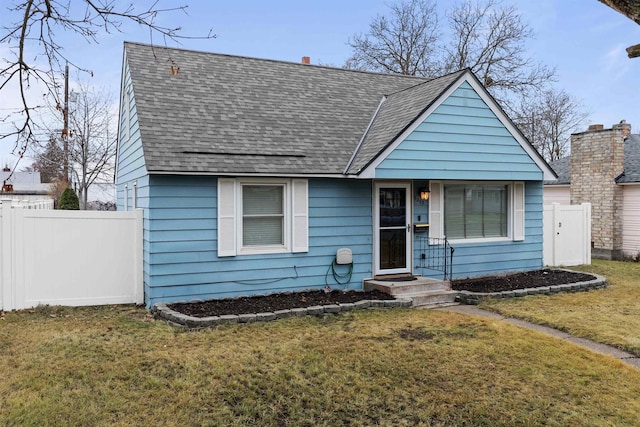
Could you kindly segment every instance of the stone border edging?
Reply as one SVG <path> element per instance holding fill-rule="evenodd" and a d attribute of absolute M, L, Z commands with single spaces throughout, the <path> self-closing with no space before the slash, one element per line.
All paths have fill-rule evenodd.
<path fill-rule="evenodd" d="M 548 294 L 588 291 L 594 289 L 599 289 L 607 287 L 606 277 L 591 273 L 578 272 L 570 270 L 563 270 L 568 272 L 586 274 L 596 277 L 593 280 L 559 285 L 520 289 L 510 291 L 494 292 L 487 293 L 467 291 L 459 291 L 456 301 L 468 305 L 478 305 L 483 299 L 498 298 L 496 299 L 507 298 L 522 297 L 528 295 Z"/>
<path fill-rule="evenodd" d="M 346 303 L 306 307 L 308 308 L 297 308 L 250 314 L 230 315 L 215 316 L 198 318 L 180 313 L 169 308 L 167 303 L 156 303 L 152 308 L 152 312 L 155 317 L 164 320 L 170 325 L 183 328 L 194 329 L 198 329 L 208 327 L 213 327 L 226 324 L 247 323 L 262 321 L 271 321 L 291 317 L 297 317 L 309 315 L 321 316 L 325 314 L 333 314 L 341 312 L 345 312 L 357 309 L 378 308 L 408 308 L 412 306 L 412 299 L 393 299 L 391 300 L 364 300 L 353 303 Z"/>

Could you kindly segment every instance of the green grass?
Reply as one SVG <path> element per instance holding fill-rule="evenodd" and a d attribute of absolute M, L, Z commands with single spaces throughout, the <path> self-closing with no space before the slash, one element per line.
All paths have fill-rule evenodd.
<path fill-rule="evenodd" d="M 515 317 L 550 326 L 570 333 L 577 336 L 612 345 L 640 356 L 640 263 L 608 261 L 594 259 L 592 265 L 574 267 L 570 268 L 577 271 L 591 272 L 605 276 L 609 285 L 606 289 L 581 293 L 558 294 L 550 296 L 531 296 L 516 299 L 487 301 L 480 306 L 507 316 Z"/>
<path fill-rule="evenodd" d="M 590 352 L 564 342 L 502 322 L 431 310 L 366 310 L 324 318 L 306 317 L 196 331 L 182 331 L 150 318 L 145 310 L 127 306 L 95 308 L 49 308 L 7 313 L 0 322 L 0 425 L 41 426 L 103 426 L 110 425 L 217 426 L 415 426 L 467 425 L 480 426 L 582 426 L 640 425 L 640 373 L 613 359 Z"/>

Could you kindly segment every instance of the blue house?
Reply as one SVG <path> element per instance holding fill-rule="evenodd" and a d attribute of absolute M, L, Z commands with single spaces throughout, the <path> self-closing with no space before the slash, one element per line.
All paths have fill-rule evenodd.
<path fill-rule="evenodd" d="M 542 268 L 543 262 L 542 222 L 543 182 L 556 176 L 469 69 L 434 79 L 381 74 L 128 43 L 124 47 L 116 181 L 118 210 L 144 209 L 144 276 L 146 305 L 183 300 L 219 298 L 326 287 L 362 289 L 364 279 L 401 274 L 429 275 L 425 263 L 425 245 L 446 237 L 455 248 L 452 276 L 465 277 Z M 341 261 L 347 264 L 333 264 L 341 248 Z"/>

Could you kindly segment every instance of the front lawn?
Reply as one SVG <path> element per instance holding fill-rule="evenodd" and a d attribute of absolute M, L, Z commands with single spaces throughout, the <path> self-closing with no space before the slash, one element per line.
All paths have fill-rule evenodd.
<path fill-rule="evenodd" d="M 0 425 L 41 426 L 53 425 L 76 426 L 148 425 L 275 426 L 447 426 L 451 425 L 502 426 L 533 425 L 562 426 L 640 425 L 640 372 L 614 360 L 537 333 L 502 322 L 440 311 L 393 309 L 364 310 L 325 317 L 292 318 L 269 323 L 231 325 L 196 332 L 180 330 L 150 318 L 145 310 L 128 306 L 93 308 L 46 308 L 6 313 L 0 324 Z"/>
<path fill-rule="evenodd" d="M 594 259 L 592 265 L 586 266 L 571 267 L 572 270 L 596 273 L 606 277 L 609 286 L 605 289 L 581 293 L 556 294 L 549 296 L 530 296 L 523 298 L 504 300 L 492 300 L 481 304 L 481 308 L 497 312 L 505 316 L 515 317 L 550 326 L 570 333 L 577 336 L 612 345 L 640 356 L 640 263 L 609 261 Z"/>

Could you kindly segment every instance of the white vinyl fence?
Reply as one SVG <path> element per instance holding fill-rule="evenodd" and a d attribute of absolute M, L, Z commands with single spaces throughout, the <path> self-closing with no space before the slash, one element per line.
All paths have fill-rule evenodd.
<path fill-rule="evenodd" d="M 0 309 L 9 310 L 35 307 L 42 304 L 75 306 L 108 304 L 143 303 L 142 210 L 126 212 L 70 211 L 25 208 L 3 199 L 0 206 Z"/>
<path fill-rule="evenodd" d="M 544 206 L 543 216 L 544 238 L 544 264 L 550 266 L 573 266 L 591 263 L 591 203 L 585 203 L 578 205 L 561 205 L 557 203 Z"/>

